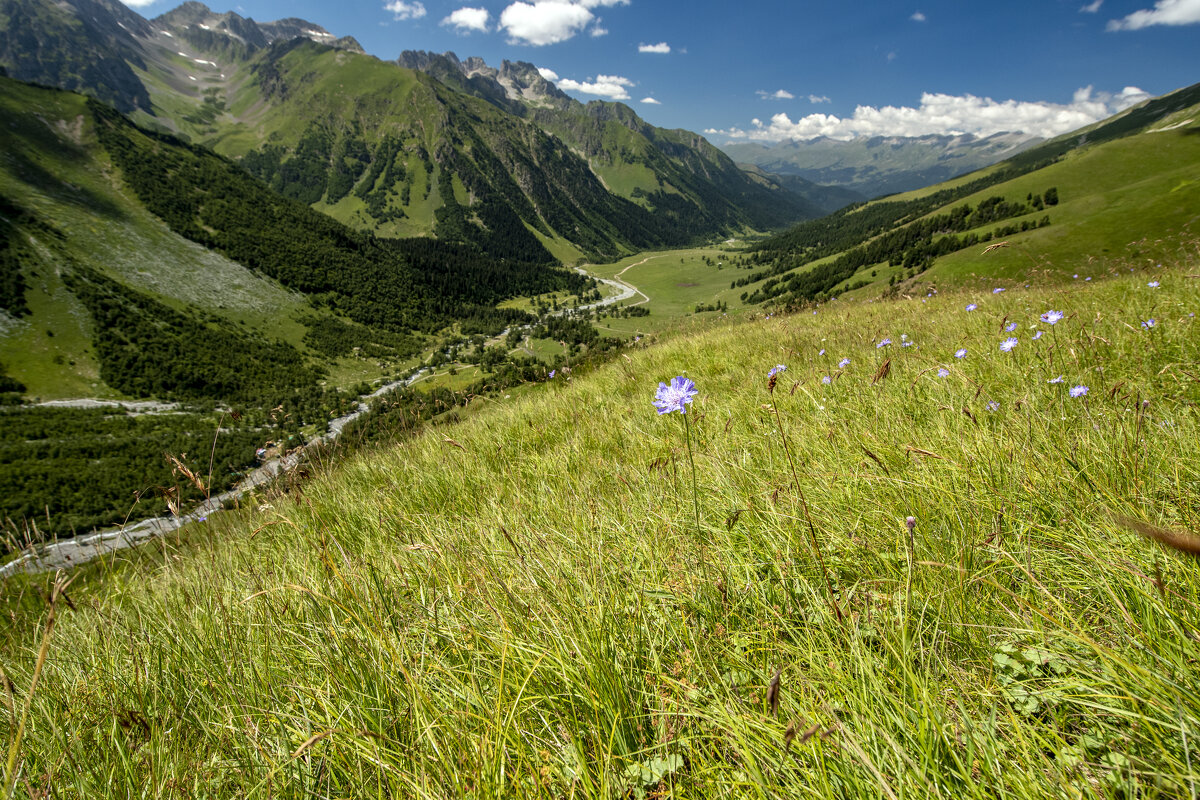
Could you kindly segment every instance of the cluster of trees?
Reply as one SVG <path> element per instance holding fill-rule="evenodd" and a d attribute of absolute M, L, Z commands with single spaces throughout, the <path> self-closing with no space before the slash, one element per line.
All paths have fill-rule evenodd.
<path fill-rule="evenodd" d="M 244 332 L 220 317 L 183 313 L 120 284 L 87 267 L 79 265 L 63 275 L 65 283 L 86 308 L 94 321 L 93 343 L 100 365 L 100 375 L 106 384 L 130 396 L 182 400 L 207 399 L 272 407 L 294 392 L 297 387 L 314 386 L 322 374 L 305 362 L 296 349 L 282 342 L 267 341 Z"/>
<path fill-rule="evenodd" d="M 212 495 L 230 487 L 256 459 L 255 452 L 269 434 L 247 419 L 239 421 L 217 413 L 184 413 L 132 416 L 119 409 L 74 409 L 26 407 L 0 409 L 0 512 L 7 535 L 0 535 L 0 555 L 35 531 L 44 537 L 61 536 L 166 513 L 168 493 L 188 506 L 204 497 L 197 487 L 173 475 L 164 452 L 180 458 L 207 483 L 212 458 Z"/>
<path fill-rule="evenodd" d="M 32 228 L 40 233 L 61 239 L 63 234 L 6 197 L 0 196 L 0 308 L 15 317 L 22 317 L 31 313 L 25 298 L 26 283 L 22 270 L 22 262 L 28 260 L 26 251 L 28 247 L 20 232 L 21 228 Z"/>
<path fill-rule="evenodd" d="M 963 236 L 953 235 L 999 221 L 1030 213 L 1035 208 L 1032 202 L 1012 202 L 998 195 L 982 200 L 974 209 L 968 203 L 954 208 L 950 212 L 929 217 L 916 213 L 926 204 L 921 200 L 904 203 L 885 203 L 860 211 L 861 220 L 838 219 L 827 225 L 809 224 L 787 234 L 790 250 L 777 244 L 759 252 L 774 252 L 776 260 L 767 273 L 757 272 L 734 283 L 740 287 L 769 276 L 781 275 L 825 256 L 840 252 L 839 258 L 812 269 L 768 279 L 752 293 L 742 293 L 744 302 L 757 303 L 787 294 L 794 300 L 810 300 L 825 296 L 829 291 L 863 267 L 882 262 L 919 272 L 928 268 L 936 257 L 972 246 L 993 236 L 1050 224 L 1046 216 L 1037 222 L 1023 221 L 1024 227 L 1006 228 L 987 234 L 969 233 Z M 821 232 L 832 237 L 834 242 L 863 241 L 867 243 L 851 247 L 837 247 L 819 239 Z M 1038 198 L 1051 197 L 1057 204 L 1057 188 L 1052 188 Z M 880 232 L 889 218 L 894 220 L 890 229 Z"/>
<path fill-rule="evenodd" d="M 313 315 L 300 320 L 307 328 L 304 338 L 304 344 L 316 352 L 328 358 L 336 358 L 348 355 L 357 350 L 367 357 L 394 359 L 403 358 L 419 352 L 422 347 L 422 340 L 417 337 L 368 327 L 334 317 Z"/>

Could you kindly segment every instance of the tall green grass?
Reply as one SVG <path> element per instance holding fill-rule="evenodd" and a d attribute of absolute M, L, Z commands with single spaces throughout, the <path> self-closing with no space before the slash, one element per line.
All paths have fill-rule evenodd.
<path fill-rule="evenodd" d="M 1197 797 L 1200 774 L 1200 567 L 1118 525 L 1116 514 L 1175 529 L 1200 530 L 1197 289 L 1195 260 L 1077 287 L 857 304 L 688 333 L 540 391 L 348 462 L 239 516 L 213 517 L 213 531 L 96 568 L 62 600 L 20 742 L 15 729 L 38 665 L 50 577 L 23 579 L 7 587 L 11 631 L 0 647 L 17 794 L 51 788 L 55 796 L 234 797 Z M 700 531 L 694 522 L 689 456 L 677 421 L 657 416 L 651 404 L 658 381 L 687 375 L 701 390 L 688 413 L 699 491 Z M 773 396 L 844 621 L 832 611 L 771 403 Z M 765 372 L 779 362 L 788 366 L 769 396 Z M 1052 307 L 1069 315 L 1051 329 L 1037 319 Z M 1010 334 L 1021 342 L 1008 354 L 997 347 Z"/>

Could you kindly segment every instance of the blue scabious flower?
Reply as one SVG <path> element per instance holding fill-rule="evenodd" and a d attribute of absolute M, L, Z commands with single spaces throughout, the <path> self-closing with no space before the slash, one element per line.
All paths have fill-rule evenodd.
<path fill-rule="evenodd" d="M 997 294 L 1001 293 L 1005 291 L 1005 288 L 1001 287 L 996 287 L 998 288 L 993 289 L 993 294 Z"/>
<path fill-rule="evenodd" d="M 1040 320 L 1050 325 L 1053 325 L 1064 318 L 1064 313 L 1056 310 L 1049 310 L 1040 316 Z"/>
<path fill-rule="evenodd" d="M 965 310 L 969 312 L 977 309 L 977 304 L 973 303 L 969 303 L 965 308 Z"/>
<path fill-rule="evenodd" d="M 818 355 L 820 356 L 824 356 L 826 352 L 826 350 L 825 349 L 821 349 Z"/>
<path fill-rule="evenodd" d="M 949 370 L 943 368 L 939 368 L 937 373 L 938 377 L 942 377 L 943 378 L 949 376 Z"/>
<path fill-rule="evenodd" d="M 659 415 L 670 413 L 676 411 L 682 414 L 686 414 L 686 406 L 692 402 L 698 391 L 693 381 L 681 376 L 677 376 L 672 379 L 670 385 L 660 382 L 653 403 L 658 410 Z"/>
<path fill-rule="evenodd" d="M 1155 280 L 1156 281 L 1151 281 L 1146 284 L 1150 288 L 1158 288 L 1160 285 L 1159 281 Z"/>
<path fill-rule="evenodd" d="M 838 367 L 843 369 L 851 363 L 851 360 L 848 358 L 844 358 L 838 363 Z"/>
<path fill-rule="evenodd" d="M 777 374 L 787 370 L 786 365 L 782 364 L 778 364 L 768 371 L 768 379 L 769 379 L 777 375 Z"/>
<path fill-rule="evenodd" d="M 1158 324 L 1154 318 L 1149 318 L 1151 319 L 1146 320 L 1141 323 L 1141 327 L 1144 329 L 1149 329 L 1153 328 Z"/>
<path fill-rule="evenodd" d="M 885 338 L 879 342 L 876 346 L 877 350 L 891 344 L 892 340 L 889 338 Z"/>
<path fill-rule="evenodd" d="M 1005 331 L 1010 332 L 1015 331 L 1017 327 L 1017 323 L 1011 322 L 1006 326 Z"/>
<path fill-rule="evenodd" d="M 986 407 L 989 412 L 994 412 L 999 410 L 1000 406 L 999 402 L 993 401 L 989 401 Z"/>
<path fill-rule="evenodd" d="M 556 375 L 556 370 L 551 370 L 548 374 L 548 378 L 553 379 Z"/>
<path fill-rule="evenodd" d="M 1059 384 L 1064 382 L 1064 377 L 1065 376 L 1061 375 L 1055 378 L 1046 381 L 1050 384 Z"/>
<path fill-rule="evenodd" d="M 831 384 L 831 377 L 827 375 L 822 378 L 822 384 L 828 385 Z"/>
<path fill-rule="evenodd" d="M 1070 397 L 1078 397 L 1086 395 L 1089 390 L 1087 386 L 1083 385 L 1076 385 L 1069 390 Z"/>
<path fill-rule="evenodd" d="M 1039 330 L 1037 330 L 1033 336 L 1032 339 L 1036 341 L 1042 337 L 1044 332 Z"/>
<path fill-rule="evenodd" d="M 999 347 L 1002 352 L 1009 352 L 1019 343 L 1017 337 L 1009 337 L 1002 342 Z"/>
<path fill-rule="evenodd" d="M 956 358 L 960 359 L 965 358 L 968 352 L 967 348 L 960 348 L 954 354 Z"/>

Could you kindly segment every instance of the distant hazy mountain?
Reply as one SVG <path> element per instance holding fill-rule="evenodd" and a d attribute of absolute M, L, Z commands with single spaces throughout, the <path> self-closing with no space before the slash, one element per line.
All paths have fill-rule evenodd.
<path fill-rule="evenodd" d="M 720 147 L 737 162 L 755 165 L 769 172 L 782 175 L 796 175 L 819 184 L 840 186 L 871 197 L 921 188 L 1001 161 L 1040 143 L 1042 139 L 1027 134 L 1004 132 L 981 138 L 973 135 L 904 137 L 865 137 L 844 141 L 821 137 L 809 140 L 792 140 L 773 144 L 734 142 L 725 143 Z"/>

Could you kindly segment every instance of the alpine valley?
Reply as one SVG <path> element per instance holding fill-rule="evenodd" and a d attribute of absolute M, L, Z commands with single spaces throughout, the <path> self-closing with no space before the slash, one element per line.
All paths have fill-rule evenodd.
<path fill-rule="evenodd" d="M 725 313 L 932 291 L 995 277 L 1072 272 L 1079 258 L 1162 257 L 1187 240 L 1194 193 L 1196 86 L 1152 100 L 1089 128 L 1045 142 L 1014 135 L 727 146 L 743 166 L 696 133 L 654 127 L 621 102 L 576 102 L 528 64 L 406 50 L 393 62 L 367 55 L 356 41 L 297 18 L 264 23 L 190 1 L 149 21 L 115 0 L 0 0 L 0 390 L 6 422 L 0 435 L 0 512 L 8 521 L 8 546 L 165 512 L 242 481 L 254 466 L 316 438 L 379 385 L 396 389 L 354 428 L 359 443 L 462 413 L 472 397 L 517 392 L 557 370 L 595 362 L 632 341 Z M 866 196 L 922 187 L 868 202 Z"/>
<path fill-rule="evenodd" d="M 190 2 L 150 20 L 114 0 L 0 0 L 0 799 L 576 798 L 1198 800 L 1200 750 L 1200 83 L 1167 91 L 1191 64 L 1194 0 L 1171 0 L 1110 20 L 1110 4 L 834 3 L 669 4 L 642 0 L 504 0 L 504 11 L 416 0 L 364 0 L 329 11 L 366 27 L 334 32 L 294 17 L 266 23 Z M 829 100 L 822 122 L 759 131 L 1041 131 L 732 145 L 649 124 L 625 104 L 573 98 L 636 86 L 649 119 L 786 115 Z M 892 106 L 878 126 L 846 128 L 844 114 L 944 81 L 1005 97 L 1056 97 L 1067 67 L 1086 56 L 1162 93 L 1097 91 L 1087 114 L 1055 102 L 949 95 L 931 112 Z M 361 42 L 474 43 L 493 61 L 414 49 L 387 61 L 364 52 Z M 543 68 L 499 56 L 546 45 Z M 588 69 L 625 53 L 619 76 Z"/>

